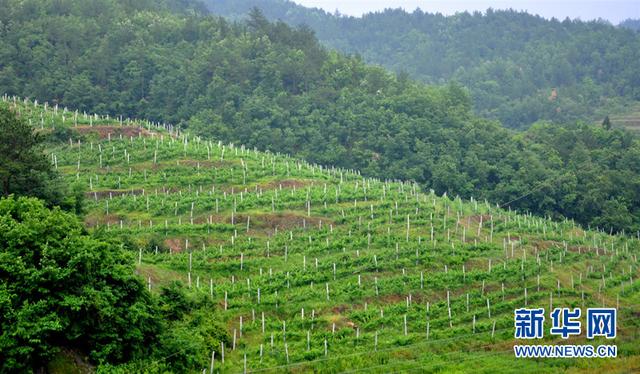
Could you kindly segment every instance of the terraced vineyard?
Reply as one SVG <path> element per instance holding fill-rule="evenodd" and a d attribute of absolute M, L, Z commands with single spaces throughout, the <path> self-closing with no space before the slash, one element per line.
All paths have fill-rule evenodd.
<path fill-rule="evenodd" d="M 629 110 L 625 113 L 615 115 L 611 117 L 611 122 L 616 126 L 623 127 L 631 131 L 640 131 L 640 104 L 636 104 Z"/>
<path fill-rule="evenodd" d="M 584 371 L 595 370 L 634 371 L 640 367 L 640 283 L 638 279 L 638 235 L 616 235 L 584 229 L 569 221 L 559 222 L 502 209 L 483 201 L 466 201 L 421 190 L 416 184 L 363 178 L 356 172 L 313 165 L 283 155 L 264 153 L 177 133 L 170 127 L 83 114 L 4 97 L 5 105 L 13 106 L 38 129 L 70 137 L 47 151 L 52 162 L 70 183 L 80 181 L 87 189 L 86 227 L 135 240 L 140 249 L 133 257 L 152 294 L 169 281 L 180 280 L 192 291 L 212 299 L 211 313 L 226 324 L 228 336 L 220 346 L 211 347 L 214 371 L 229 372 L 462 371 L 483 367 L 481 371 Z M 515 359 L 512 348 L 514 342 L 514 309 L 525 305 L 545 307 L 618 306 L 618 359 Z M 549 335 L 547 322 L 544 344 L 564 341 Z M 568 342 L 588 342 L 582 333 Z M 596 338 L 593 344 L 610 343 Z"/>

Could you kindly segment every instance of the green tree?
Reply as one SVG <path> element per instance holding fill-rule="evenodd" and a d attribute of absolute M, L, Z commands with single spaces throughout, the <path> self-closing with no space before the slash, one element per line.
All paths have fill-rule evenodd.
<path fill-rule="evenodd" d="M 57 208 L 50 210 L 39 199 L 11 196 L 0 201 L 0 372 L 37 370 L 45 365 L 58 350 L 63 347 L 81 352 L 95 362 L 123 362 L 149 354 L 162 327 L 158 318 L 158 311 L 143 283 L 134 273 L 133 261 L 120 246 L 100 241 L 86 234 L 81 223 L 72 215 Z"/>
<path fill-rule="evenodd" d="M 53 178 L 53 172 L 50 164 L 41 149 L 42 139 L 29 125 L 10 109 L 5 107 L 0 107 L 0 182 L 2 186 L 2 193 L 5 197 L 11 194 L 28 195 L 42 195 L 47 182 Z"/>

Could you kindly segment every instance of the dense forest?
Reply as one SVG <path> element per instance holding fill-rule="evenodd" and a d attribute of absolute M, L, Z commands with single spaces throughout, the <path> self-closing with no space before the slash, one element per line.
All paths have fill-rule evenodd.
<path fill-rule="evenodd" d="M 432 87 L 413 81 L 405 74 L 392 74 L 379 67 L 368 66 L 357 56 L 348 57 L 324 48 L 308 27 L 293 28 L 282 22 L 272 23 L 256 10 L 247 21 L 238 23 L 204 15 L 198 4 L 98 0 L 90 2 L 74 0 L 26 1 L 4 0 L 0 23 L 0 91 L 63 105 L 74 109 L 175 123 L 198 135 L 272 151 L 293 154 L 313 162 L 361 170 L 364 175 L 417 181 L 427 190 L 481 199 L 546 216 L 573 218 L 583 224 L 614 230 L 636 231 L 640 224 L 640 142 L 627 132 L 605 126 L 591 126 L 571 121 L 561 124 L 539 123 L 520 134 L 474 114 L 471 94 L 457 82 Z M 575 23 L 574 27 L 601 29 L 603 33 L 626 43 L 617 56 L 630 70 L 638 60 L 624 56 L 636 53 L 632 33 L 610 33 L 607 25 Z M 609 84 L 634 90 L 633 77 L 623 72 Z M 483 22 L 495 17 L 532 17 L 524 14 L 497 12 L 491 16 L 470 16 Z M 470 41 L 459 35 L 460 43 Z"/>
<path fill-rule="evenodd" d="M 580 119 L 601 121 L 606 115 L 623 111 L 630 102 L 640 100 L 640 78 L 636 72 L 640 67 L 640 35 L 627 29 L 638 23 L 630 20 L 620 29 L 602 21 L 552 20 L 512 10 L 491 10 L 447 16 L 417 10 L 410 13 L 399 9 L 390 9 L 357 17 L 342 16 L 300 6 L 290 1 L 276 0 L 205 0 L 212 12 L 235 19 L 245 17 L 253 6 L 260 7 L 269 19 L 280 20 L 292 25 L 305 24 L 312 28 L 324 44 L 341 51 L 361 55 L 366 62 L 379 64 L 395 72 L 406 72 L 412 77 L 428 83 L 440 83 L 454 79 L 470 90 L 477 113 L 485 117 L 497 119 L 509 127 L 524 128 L 539 120 L 547 120 L 559 123 Z"/>
<path fill-rule="evenodd" d="M 76 360 L 94 363 L 115 364 L 162 358 L 162 363 L 154 362 L 154 372 L 185 372 L 208 355 L 208 347 L 229 341 L 227 333 L 210 313 L 215 308 L 206 297 L 186 294 L 186 287 L 176 281 L 166 284 L 154 298 L 136 273 L 131 254 L 136 248 L 129 242 L 119 242 L 103 230 L 90 235 L 76 216 L 56 208 L 51 210 L 36 198 L 12 197 L 0 199 L 0 285 L 0 326 L 2 333 L 0 337 L 0 373 L 44 372 L 59 355 L 61 350 L 82 352 L 85 356 Z M 132 364 L 113 372 L 143 372 L 143 367 Z M 61 367 L 56 372 L 69 373 L 69 367 Z"/>
<path fill-rule="evenodd" d="M 622 27 L 630 29 L 636 31 L 640 31 L 640 19 L 628 19 L 622 22 L 621 22 L 619 26 Z"/>

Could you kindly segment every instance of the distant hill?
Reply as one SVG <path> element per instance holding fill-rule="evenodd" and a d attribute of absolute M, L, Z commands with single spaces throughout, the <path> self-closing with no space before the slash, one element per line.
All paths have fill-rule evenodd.
<path fill-rule="evenodd" d="M 618 26 L 621 27 L 630 29 L 636 31 L 640 31 L 640 19 L 627 19 L 619 24 Z"/>
<path fill-rule="evenodd" d="M 293 25 L 305 24 L 315 31 L 319 39 L 326 45 L 344 52 L 361 55 L 367 62 L 382 65 L 396 72 L 406 72 L 412 77 L 428 83 L 441 83 L 450 80 L 458 81 L 470 89 L 477 113 L 490 118 L 496 118 L 509 127 L 523 128 L 541 119 L 559 122 L 582 120 L 601 120 L 607 114 L 619 111 L 640 97 L 640 37 L 630 30 L 595 21 L 549 20 L 529 14 L 510 10 L 488 10 L 484 13 L 460 13 L 449 17 L 417 10 L 411 13 L 396 9 L 367 14 L 360 18 L 339 16 L 316 9 L 310 9 L 285 0 L 204 0 L 213 13 L 237 19 L 254 7 L 259 7 L 269 19 L 280 20 Z M 624 24 L 633 27 L 634 20 Z"/>
<path fill-rule="evenodd" d="M 211 13 L 219 15 L 236 20 L 247 19 L 249 12 L 256 7 L 260 9 L 268 19 L 281 20 L 293 25 L 306 24 L 317 30 L 323 22 L 330 22 L 335 19 L 332 15 L 321 9 L 306 7 L 287 0 L 237 0 L 233 1 L 221 0 L 200 0 Z"/>

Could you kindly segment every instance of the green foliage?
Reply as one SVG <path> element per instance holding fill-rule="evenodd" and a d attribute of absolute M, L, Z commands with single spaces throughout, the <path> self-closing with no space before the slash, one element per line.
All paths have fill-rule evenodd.
<path fill-rule="evenodd" d="M 621 23 L 620 22 L 619 27 L 627 28 L 636 31 L 640 31 L 640 19 L 627 19 Z"/>
<path fill-rule="evenodd" d="M 0 182 L 2 186 L 2 195 L 6 197 L 12 194 L 18 196 L 34 196 L 45 200 L 49 206 L 59 206 L 65 210 L 74 212 L 78 215 L 83 214 L 84 198 L 84 187 L 77 183 L 64 183 L 56 172 L 44 152 L 43 146 L 48 142 L 66 141 L 71 138 L 72 131 L 67 128 L 58 128 L 47 136 L 43 136 L 32 128 L 20 114 L 4 105 L 0 105 Z"/>
<path fill-rule="evenodd" d="M 166 360 L 176 372 L 187 372 L 204 367 L 208 366 L 211 354 L 211 350 L 218 350 L 222 341 L 229 347 L 231 340 L 227 331 L 220 323 L 212 318 L 210 313 L 204 311 L 200 311 L 191 314 L 183 320 L 174 324 L 173 327 L 160 337 L 161 342 L 163 349 L 159 352 L 169 359 Z"/>
<path fill-rule="evenodd" d="M 163 318 L 171 323 L 170 328 L 166 329 L 163 334 L 159 336 L 160 342 L 159 348 L 156 353 L 159 357 L 166 358 L 165 363 L 169 365 L 177 372 L 185 372 L 207 366 L 211 350 L 217 350 L 221 343 L 229 345 L 230 341 L 229 335 L 223 326 L 212 315 L 213 306 L 207 296 L 190 294 L 181 282 L 173 281 L 161 287 L 159 299 L 160 308 Z"/>
<path fill-rule="evenodd" d="M 0 106 L 0 182 L 2 186 L 2 194 L 6 197 L 11 194 L 26 195 L 45 195 L 46 183 L 54 177 L 50 164 L 41 148 L 42 138 L 23 120 L 15 113 L 5 106 Z"/>
<path fill-rule="evenodd" d="M 61 204 L 83 214 L 86 228 L 74 217 L 33 199 L 11 197 L 0 201 L 0 371 L 37 371 L 53 358 L 61 366 L 59 350 L 87 354 L 100 372 L 202 372 L 215 350 L 218 370 L 258 369 L 337 372 L 386 365 L 381 370 L 467 370 L 463 358 L 490 367 L 496 363 L 482 356 L 489 345 L 507 347 L 512 343 L 513 309 L 522 305 L 545 306 L 550 295 L 556 305 L 587 306 L 620 303 L 621 332 L 617 341 L 632 360 L 639 354 L 633 323 L 638 308 L 637 239 L 584 229 L 570 222 L 513 213 L 477 199 L 556 218 L 569 217 L 607 230 L 635 231 L 639 228 L 640 144 L 627 132 L 582 124 L 560 125 L 540 122 L 520 134 L 474 116 L 469 92 L 460 83 L 429 87 L 364 64 L 360 57 L 348 57 L 322 49 L 310 30 L 271 22 L 254 10 L 246 24 L 199 16 L 197 4 L 184 1 L 26 1 L 8 0 L 7 12 L 0 13 L 0 89 L 80 109 L 78 114 L 26 102 L 1 103 L 49 135 L 46 145 L 63 175 L 51 185 L 72 191 Z M 574 361 L 529 363 L 496 351 L 490 353 L 501 365 L 515 370 L 550 371 L 578 366 Z M 527 123 L 558 108 L 545 97 L 530 101 L 525 97 L 519 105 L 511 105 L 509 113 Z M 119 114 L 176 122 L 202 139 L 151 126 L 148 122 L 118 122 Z M 580 81 L 585 100 L 598 102 L 601 82 L 588 77 Z M 309 161 L 358 169 L 375 180 L 343 169 L 320 167 L 282 154 L 304 155 Z M 501 85 L 489 74 L 485 92 L 499 91 Z M 561 61 L 553 79 L 562 79 L 571 68 Z M 111 117 L 86 117 L 84 110 L 107 112 Z M 219 144 L 211 139 L 244 144 L 250 148 Z M 219 359 L 223 342 L 226 349 L 226 364 Z M 398 178 L 421 183 L 381 181 Z M 280 152 L 256 153 L 252 147 Z M 603 369 L 604 359 L 589 369 Z M 454 195 L 476 198 L 464 202 Z"/>
<path fill-rule="evenodd" d="M 324 15 L 341 22 L 365 25 L 360 36 L 382 56 L 404 56 L 425 65 L 426 72 L 417 72 L 407 60 L 400 64 L 427 81 L 438 81 L 453 75 L 469 89 L 455 83 L 440 87 L 419 84 L 364 64 L 360 57 L 348 57 L 323 49 L 308 27 L 292 28 L 280 22 L 272 24 L 256 9 L 243 24 L 190 13 L 175 13 L 172 6 L 99 0 L 92 5 L 105 11 L 95 16 L 76 0 L 69 0 L 61 13 L 58 1 L 24 2 L 9 0 L 8 26 L 0 30 L 7 66 L 12 68 L 14 83 L 0 86 L 4 91 L 56 102 L 79 109 L 178 123 L 195 134 L 266 150 L 297 155 L 312 162 L 359 170 L 367 176 L 415 181 L 438 192 L 510 204 L 512 208 L 544 215 L 571 217 L 586 225 L 606 225 L 606 229 L 634 231 L 638 229 L 637 173 L 622 165 L 638 164 L 636 140 L 619 141 L 620 133 L 604 135 L 595 129 L 573 123 L 580 116 L 570 109 L 596 108 L 603 96 L 635 97 L 633 80 L 637 35 L 598 23 L 548 21 L 513 11 L 489 11 L 486 15 L 465 13 L 450 17 L 414 12 L 389 11 L 355 20 Z M 564 139 L 563 145 L 535 128 L 521 135 L 473 115 L 471 96 L 482 114 L 504 119 L 505 123 L 529 124 L 546 117 L 560 128 L 542 127 L 548 132 Z M 414 29 L 413 36 L 446 35 L 430 42 L 412 42 L 407 54 L 393 53 L 377 46 L 389 38 L 402 38 L 408 26 Z M 566 151 L 581 141 L 587 148 L 592 175 L 587 174 Z M 622 204 L 623 220 L 599 219 L 609 197 Z M 623 188 L 605 188 L 614 195 L 601 196 L 600 190 L 621 180 Z M 390 26 L 369 26 L 388 18 Z M 64 130 L 54 130 L 54 137 L 65 139 Z M 445 55 L 443 62 L 433 63 L 432 56 Z M 123 33 L 120 20 L 126 20 L 127 28 Z M 450 47 L 452 53 L 433 53 Z M 562 44 L 574 40 L 584 46 Z M 575 71 L 585 61 L 596 61 Z M 488 112 L 489 108 L 498 108 L 499 113 Z M 429 59 L 412 56 L 419 52 Z M 393 43 L 404 46 L 404 39 Z"/>
<path fill-rule="evenodd" d="M 142 357 L 149 353 L 161 326 L 153 303 L 142 282 L 135 276 L 131 258 L 116 246 L 95 240 L 88 235 L 75 217 L 58 209 L 49 210 L 37 199 L 9 197 L 0 201 L 0 293 L 1 331 L 2 371 L 34 370 L 46 364 L 61 346 L 87 353 L 94 362 L 120 362 Z"/>
<path fill-rule="evenodd" d="M 54 128 L 48 136 L 47 139 L 51 144 L 60 143 L 68 143 L 70 139 L 74 139 L 84 141 L 84 139 L 78 133 L 74 132 L 71 128 L 59 126 Z"/>
<path fill-rule="evenodd" d="M 253 6 L 261 9 L 269 20 L 281 20 L 291 25 L 307 24 L 325 45 L 347 53 L 359 54 L 368 62 L 382 65 L 393 71 L 407 73 L 417 79 L 431 84 L 453 79 L 463 84 L 470 90 L 478 114 L 499 120 L 509 127 L 524 128 L 542 119 L 559 123 L 602 118 L 602 112 L 628 105 L 632 101 L 640 100 L 637 72 L 640 68 L 640 34 L 631 30 L 638 30 L 638 20 L 628 20 L 617 27 L 601 21 L 591 21 L 547 19 L 519 11 L 489 9 L 484 12 L 462 12 L 449 16 L 416 10 L 411 13 L 400 9 L 389 9 L 356 17 L 347 17 L 301 6 L 290 1 L 274 0 L 203 0 L 212 12 L 233 19 L 245 19 Z"/>
<path fill-rule="evenodd" d="M 160 308 L 165 318 L 169 320 L 179 320 L 189 311 L 193 308 L 193 303 L 186 294 L 183 285 L 184 284 L 174 281 L 169 284 L 162 287 L 159 298 L 160 304 Z"/>

